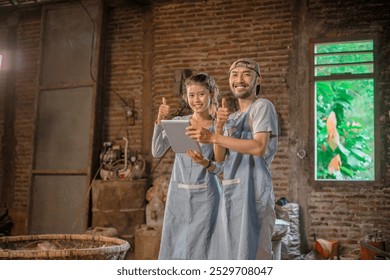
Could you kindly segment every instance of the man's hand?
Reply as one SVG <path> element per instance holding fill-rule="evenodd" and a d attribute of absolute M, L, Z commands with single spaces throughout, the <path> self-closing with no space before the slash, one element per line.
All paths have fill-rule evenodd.
<path fill-rule="evenodd" d="M 201 128 L 190 125 L 186 129 L 186 135 L 195 140 L 201 143 L 208 144 L 212 144 L 214 140 L 214 137 L 215 135 L 205 128 Z"/>

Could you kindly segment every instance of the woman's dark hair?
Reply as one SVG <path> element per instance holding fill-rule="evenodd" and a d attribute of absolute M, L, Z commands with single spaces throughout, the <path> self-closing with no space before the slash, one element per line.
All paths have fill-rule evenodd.
<path fill-rule="evenodd" d="M 213 98 L 212 99 L 212 105 L 216 106 L 217 108 L 218 103 L 219 89 L 214 79 L 206 73 L 198 73 L 192 75 L 186 79 L 184 85 L 186 89 L 188 85 L 197 84 L 205 86 L 210 92 L 214 94 Z M 187 91 L 186 90 L 182 97 L 184 98 L 186 102 L 188 102 L 187 95 Z"/>

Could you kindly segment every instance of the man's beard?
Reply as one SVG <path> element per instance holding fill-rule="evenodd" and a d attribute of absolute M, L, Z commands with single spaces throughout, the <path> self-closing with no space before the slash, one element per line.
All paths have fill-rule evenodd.
<path fill-rule="evenodd" d="M 236 98 L 245 99 L 249 97 L 253 94 L 253 92 L 255 89 L 255 85 L 249 86 L 251 87 L 245 87 L 247 88 L 243 91 L 238 90 L 238 92 L 233 84 L 232 86 L 231 84 L 231 90 L 234 95 Z M 247 86 L 246 83 L 245 86 Z"/>
<path fill-rule="evenodd" d="M 245 99 L 251 96 L 253 94 L 249 91 L 241 92 L 237 92 L 233 91 L 234 96 L 237 98 L 241 99 Z"/>

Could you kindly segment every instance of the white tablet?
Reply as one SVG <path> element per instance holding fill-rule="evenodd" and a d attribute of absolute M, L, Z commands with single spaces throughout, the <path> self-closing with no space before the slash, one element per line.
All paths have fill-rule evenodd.
<path fill-rule="evenodd" d="M 200 144 L 195 140 L 192 139 L 186 135 L 186 127 L 190 125 L 189 120 L 161 120 L 161 123 L 167 135 L 169 141 L 172 148 L 175 153 L 184 153 L 188 150 L 195 150 L 201 152 Z"/>

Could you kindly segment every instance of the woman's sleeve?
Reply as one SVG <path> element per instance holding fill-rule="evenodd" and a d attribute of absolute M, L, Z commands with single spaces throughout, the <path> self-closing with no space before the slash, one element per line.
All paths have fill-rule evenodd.
<path fill-rule="evenodd" d="M 161 124 L 155 124 L 154 126 L 154 130 L 152 140 L 152 153 L 153 157 L 159 158 L 159 157 L 163 156 L 170 147 L 170 144 L 165 132 Z"/>

